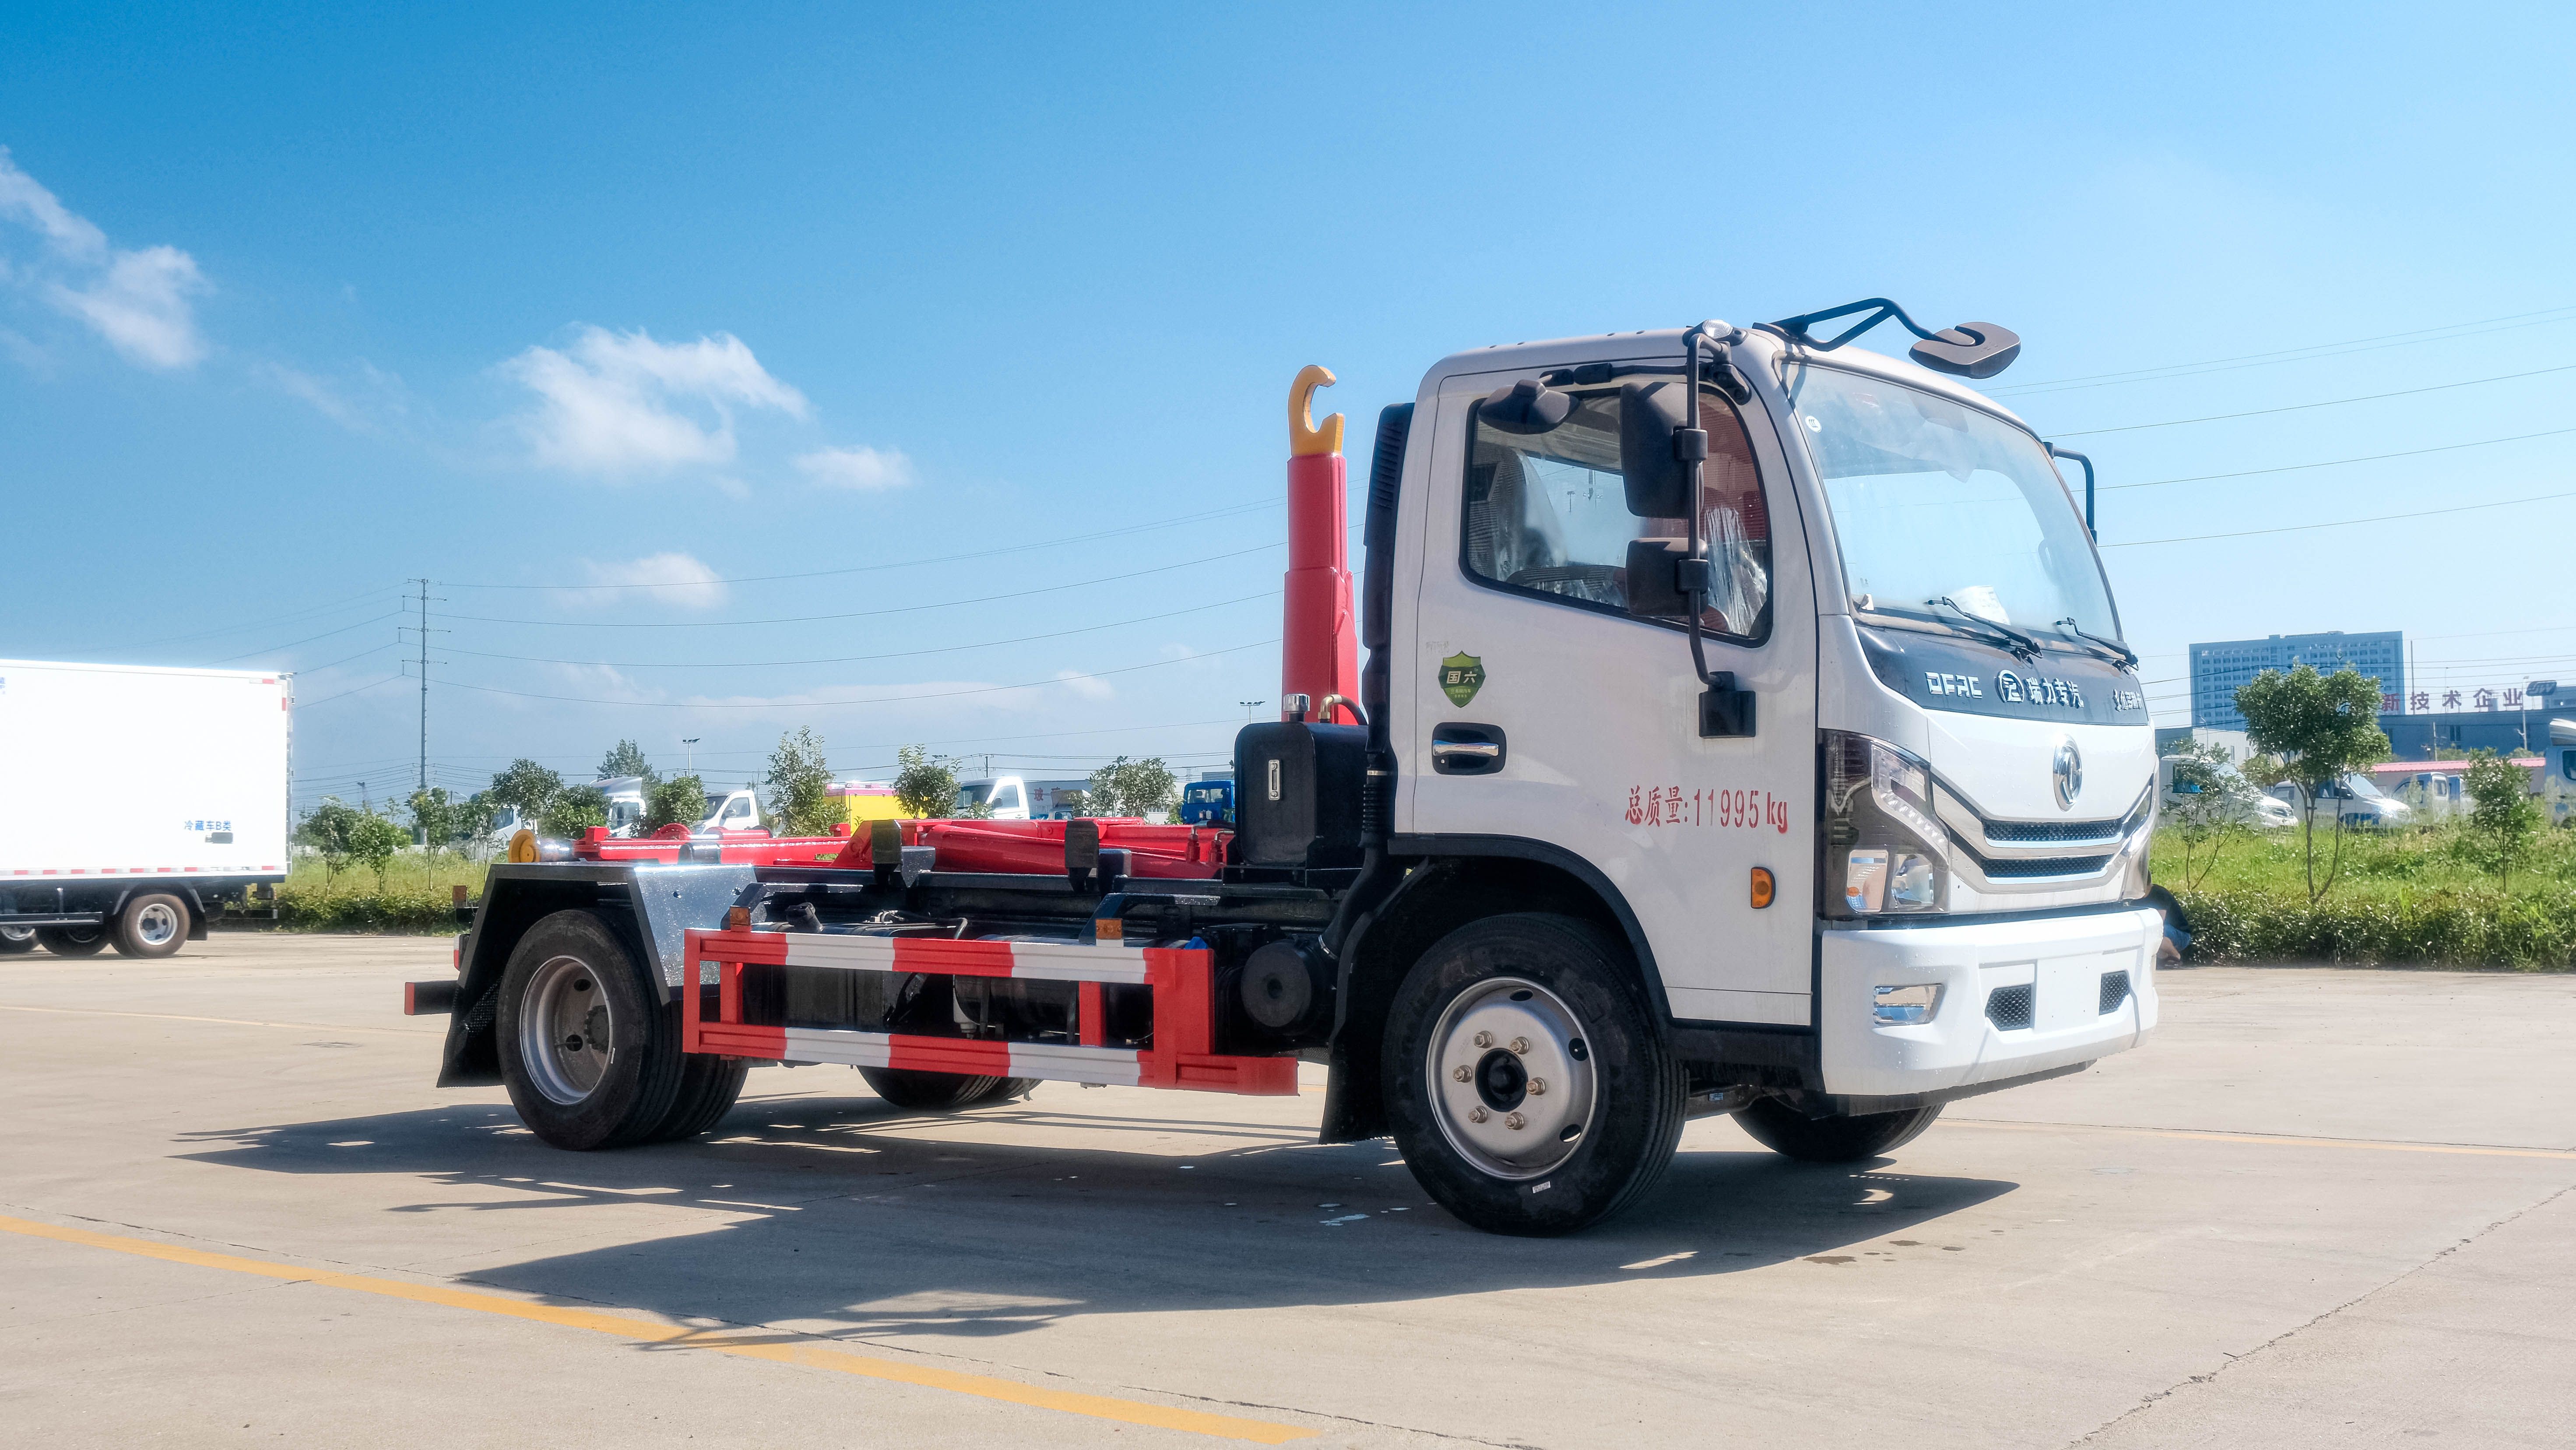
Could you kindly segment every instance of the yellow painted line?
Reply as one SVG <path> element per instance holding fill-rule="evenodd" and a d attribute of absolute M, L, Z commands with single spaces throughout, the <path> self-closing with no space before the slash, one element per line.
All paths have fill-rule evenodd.
<path fill-rule="evenodd" d="M 534 1303 L 480 1291 L 319 1270 L 0 1215 L 0 1231 L 188 1265 L 316 1285 L 612 1335 L 629 1340 L 806 1367 L 1117 1422 L 1271 1445 L 1312 1437 L 1314 1430 L 1109 1397 L 1041 1388 L 1006 1379 L 850 1353 L 825 1340 L 755 1330 L 710 1332 L 606 1312 Z"/>
<path fill-rule="evenodd" d="M 2394 1152 L 2563 1160 L 2576 1160 L 2576 1150 L 2369 1140 L 2236 1133 L 2107 1125 L 2017 1122 L 2001 1120 L 1944 1119 L 1961 1125 L 2038 1132 L 2093 1132 L 2269 1146 L 2352 1149 Z"/>
<path fill-rule="evenodd" d="M 443 1034 L 446 1028 L 399 1029 L 347 1024 L 327 1024 L 267 1021 L 98 1009 L 76 1009 L 0 1003 L 0 1010 L 65 1015 L 83 1015 L 314 1031 L 373 1033 L 422 1037 Z"/>

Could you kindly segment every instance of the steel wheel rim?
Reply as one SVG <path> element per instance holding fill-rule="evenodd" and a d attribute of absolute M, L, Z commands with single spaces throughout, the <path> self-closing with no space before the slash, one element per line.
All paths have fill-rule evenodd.
<path fill-rule="evenodd" d="M 152 901 L 135 914 L 135 933 L 143 944 L 155 947 L 169 943 L 179 933 L 178 914 L 166 903 Z"/>
<path fill-rule="evenodd" d="M 35 938 L 36 929 L 29 927 L 0 927 L 0 937 L 15 942 L 32 942 Z"/>
<path fill-rule="evenodd" d="M 535 971 L 523 996 L 519 1018 L 519 1052 L 531 1083 L 549 1100 L 565 1106 L 578 1105 L 594 1091 L 614 1059 L 614 1020 L 599 974 L 587 963 L 569 955 L 550 959 Z"/>
<path fill-rule="evenodd" d="M 1598 1095 L 1597 1073 L 1582 1021 L 1559 997 L 1533 980 L 1499 976 L 1475 984 L 1450 1001 L 1431 1034 L 1424 1067 L 1433 1115 L 1450 1146 L 1483 1174 L 1509 1181 L 1526 1181 L 1557 1170 L 1579 1150 L 1590 1129 Z"/>

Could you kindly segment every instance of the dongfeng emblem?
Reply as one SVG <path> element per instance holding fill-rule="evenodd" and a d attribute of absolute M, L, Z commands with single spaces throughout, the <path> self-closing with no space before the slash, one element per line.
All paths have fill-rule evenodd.
<path fill-rule="evenodd" d="M 2079 751 L 2071 738 L 2061 737 L 2055 748 L 2052 764 L 2052 777 L 2055 797 L 2062 810 L 2072 808 L 2082 788 L 2082 765 Z"/>
<path fill-rule="evenodd" d="M 1440 688 L 1454 705 L 1462 708 L 1469 704 L 1479 691 L 1486 678 L 1480 657 L 1462 653 L 1446 657 L 1440 665 Z"/>

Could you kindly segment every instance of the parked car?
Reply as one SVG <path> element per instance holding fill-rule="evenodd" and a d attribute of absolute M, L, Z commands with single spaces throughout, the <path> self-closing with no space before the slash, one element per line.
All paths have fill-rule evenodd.
<path fill-rule="evenodd" d="M 2415 813 L 2404 803 L 2385 794 L 2365 773 L 2353 772 L 2327 786 L 2311 801 L 2296 783 L 2286 782 L 2271 787 L 2266 794 L 2281 803 L 2292 812 L 2293 823 L 2303 807 L 2318 825 L 2331 825 L 2337 820 L 2349 827 L 2376 828 L 2412 823 Z"/>

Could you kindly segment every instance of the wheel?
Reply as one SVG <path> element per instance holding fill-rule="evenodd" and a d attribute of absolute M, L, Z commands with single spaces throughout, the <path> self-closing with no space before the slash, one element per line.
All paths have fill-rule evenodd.
<path fill-rule="evenodd" d="M 913 1111 L 950 1111 L 1005 1101 L 1025 1095 L 1034 1089 L 1039 1080 L 863 1067 L 858 1070 L 873 1092 L 894 1106 Z"/>
<path fill-rule="evenodd" d="M 187 940 L 190 919 L 187 905 L 178 897 L 168 893 L 149 893 L 129 900 L 115 922 L 113 944 L 121 956 L 156 959 L 177 953 Z"/>
<path fill-rule="evenodd" d="M 542 1140 L 558 1147 L 582 1151 L 647 1141 L 667 1124 L 685 1075 L 676 1009 L 648 994 L 646 980 L 623 943 L 600 913 L 565 909 L 539 920 L 513 951 L 502 978 L 495 1027 L 503 1081 L 523 1122 Z"/>
<path fill-rule="evenodd" d="M 96 955 L 107 946 L 109 933 L 107 927 L 102 926 L 46 927 L 34 929 L 35 940 L 55 955 L 76 958 Z"/>
<path fill-rule="evenodd" d="M 680 1141 L 700 1135 L 715 1126 L 736 1104 L 751 1064 L 744 1059 L 698 1054 L 686 1056 L 681 1084 L 661 1124 L 642 1141 L 657 1142 Z"/>
<path fill-rule="evenodd" d="M 1809 1118 L 1777 1098 L 1760 1098 L 1736 1114 L 1736 1119 L 1755 1140 L 1784 1155 L 1809 1162 L 1840 1163 L 1881 1156 L 1912 1140 L 1932 1124 L 1941 1111 L 1940 1105 L 1885 1113 Z"/>
<path fill-rule="evenodd" d="M 33 952 L 37 945 L 37 933 L 35 928 L 0 928 L 0 956 Z"/>
<path fill-rule="evenodd" d="M 1586 1227 L 1626 1208 L 1658 1180 L 1675 1152 L 1683 1120 L 1685 1078 L 1665 1043 L 1626 945 L 1593 924 L 1553 914 L 1511 914 L 1470 923 L 1440 940 L 1408 974 L 1391 1004 L 1382 1063 L 1389 1123 L 1409 1171 L 1434 1199 L 1473 1227 L 1509 1235 L 1554 1235 Z"/>

